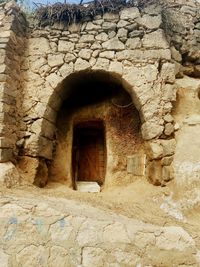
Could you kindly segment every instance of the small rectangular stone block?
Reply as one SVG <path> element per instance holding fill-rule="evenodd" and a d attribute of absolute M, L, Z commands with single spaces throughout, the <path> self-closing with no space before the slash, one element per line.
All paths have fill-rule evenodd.
<path fill-rule="evenodd" d="M 76 183 L 77 191 L 81 192 L 96 193 L 100 192 L 100 187 L 97 182 L 93 182 L 81 181 L 77 181 Z"/>
<path fill-rule="evenodd" d="M 144 176 L 145 174 L 146 157 L 146 155 L 144 154 L 134 154 L 136 155 L 127 156 L 127 172 L 137 176 Z"/>
<path fill-rule="evenodd" d="M 4 137 L 0 137 L 0 148 L 12 148 L 13 146 L 13 142 L 15 142 L 15 140 L 12 140 L 8 138 Z"/>
<path fill-rule="evenodd" d="M 6 162 L 11 160 L 13 156 L 12 149 L 6 148 L 1 148 L 0 151 L 0 162 Z"/>

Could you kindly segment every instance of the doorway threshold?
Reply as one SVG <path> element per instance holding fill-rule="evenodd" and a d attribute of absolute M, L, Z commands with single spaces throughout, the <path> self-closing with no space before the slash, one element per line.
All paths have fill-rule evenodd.
<path fill-rule="evenodd" d="M 77 181 L 76 183 L 76 187 L 77 191 L 81 192 L 92 193 L 99 193 L 100 191 L 100 187 L 98 183 L 96 182 L 81 181 Z"/>

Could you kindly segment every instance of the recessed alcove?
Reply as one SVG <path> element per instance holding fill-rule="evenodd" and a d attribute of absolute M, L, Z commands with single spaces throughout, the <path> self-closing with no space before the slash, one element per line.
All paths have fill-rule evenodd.
<path fill-rule="evenodd" d="M 57 181 L 64 181 L 71 188 L 76 189 L 76 181 L 96 182 L 103 188 L 113 185 L 127 184 L 134 179 L 134 175 L 127 171 L 127 157 L 139 153 L 143 153 L 143 141 L 140 132 L 140 119 L 139 114 L 133 103 L 130 95 L 123 87 L 120 80 L 106 72 L 95 71 L 97 72 L 82 72 L 74 74 L 62 83 L 62 92 L 63 102 L 57 117 L 57 131 L 53 161 L 50 170 L 50 178 Z"/>

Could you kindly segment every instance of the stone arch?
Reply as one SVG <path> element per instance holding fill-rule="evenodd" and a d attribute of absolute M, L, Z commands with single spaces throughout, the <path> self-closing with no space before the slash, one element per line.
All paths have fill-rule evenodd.
<path fill-rule="evenodd" d="M 139 102 L 134 102 L 139 98 L 136 94 L 132 87 L 124 80 L 122 76 L 116 73 L 103 70 L 87 70 L 89 69 L 76 72 L 69 75 L 59 83 L 49 96 L 44 112 L 42 116 L 42 121 L 40 131 L 37 136 L 36 144 L 27 148 L 30 149 L 33 147 L 39 149 L 34 152 L 36 157 L 43 159 L 43 165 L 44 160 L 52 160 L 52 154 L 54 147 L 54 143 L 56 124 L 57 115 L 61 107 L 64 100 L 69 96 L 73 89 L 74 81 L 79 82 L 79 83 L 85 79 L 95 79 L 96 83 L 104 81 L 112 86 L 120 87 L 126 92 L 130 95 L 133 105 L 137 107 L 138 117 L 144 116 L 140 113 Z M 51 139 L 45 137 L 47 136 L 51 137 Z M 47 131 L 49 131 L 48 136 Z M 138 120 L 141 121 L 141 119 Z M 38 182 L 35 183 L 38 184 Z"/>
<path fill-rule="evenodd" d="M 90 75 L 91 73 L 101 75 L 102 77 L 104 76 L 107 81 L 111 83 L 120 84 L 126 92 L 130 95 L 134 105 L 138 111 L 140 116 L 141 121 L 143 121 L 144 115 L 142 109 L 141 110 L 142 105 L 140 100 L 141 96 L 137 92 L 125 79 L 122 75 L 116 72 L 103 69 L 96 69 L 92 70 L 88 69 L 84 69 L 70 74 L 65 77 L 62 81 L 58 81 L 57 87 L 56 85 L 54 90 L 52 87 L 48 89 L 51 93 L 46 100 L 45 106 L 42 110 L 43 114 L 39 113 L 42 118 L 42 121 L 40 129 L 40 132 L 37 133 L 37 135 L 33 141 L 37 145 L 30 145 L 27 151 L 33 148 L 31 147 L 36 147 L 39 149 L 34 152 L 36 156 L 43 157 L 48 159 L 52 159 L 51 152 L 52 146 L 48 140 L 49 136 L 53 137 L 54 131 L 54 127 L 52 127 L 52 124 L 55 124 L 56 120 L 57 114 L 63 101 L 67 96 L 68 91 L 65 85 L 66 84 L 74 79 L 79 76 Z M 50 132 L 48 137 L 46 140 L 45 135 L 46 127 L 50 128 Z M 49 124 L 50 121 L 50 126 Z"/>
<path fill-rule="evenodd" d="M 147 173 L 153 183 L 158 184 L 162 184 L 162 166 L 161 162 L 163 155 L 163 146 L 167 147 L 167 140 L 164 144 L 159 138 L 163 134 L 164 127 L 162 124 L 162 111 L 160 83 L 155 83 L 158 73 L 157 65 L 148 65 L 144 67 L 123 67 L 122 62 L 112 62 L 109 67 L 94 68 L 84 68 L 72 71 L 64 78 L 55 74 L 46 82 L 46 86 L 47 96 L 40 110 L 40 122 L 38 126 L 37 133 L 30 137 L 24 149 L 26 155 L 30 155 L 42 159 L 45 171 L 46 173 L 48 160 L 52 160 L 52 154 L 55 144 L 55 124 L 58 112 L 63 102 L 63 100 L 67 98 L 67 94 L 70 93 L 70 89 L 68 90 L 69 83 L 78 77 L 84 80 L 84 76 L 95 75 L 100 75 L 102 79 L 106 79 L 108 83 L 112 83 L 120 85 L 131 97 L 133 103 L 137 110 L 138 111 L 141 123 L 141 130 L 143 139 L 146 143 L 145 148 L 147 152 L 147 158 L 150 159 L 150 167 L 147 166 Z"/>

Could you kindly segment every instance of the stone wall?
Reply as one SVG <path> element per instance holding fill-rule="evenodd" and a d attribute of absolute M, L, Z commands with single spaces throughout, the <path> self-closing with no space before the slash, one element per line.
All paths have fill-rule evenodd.
<path fill-rule="evenodd" d="M 1 131 L 0 160 L 1 162 L 5 162 L 13 159 L 14 153 L 16 157 L 16 143 L 18 139 L 18 132 L 20 116 L 20 103 L 22 99 L 19 99 L 20 93 L 20 68 L 21 60 L 24 50 L 24 41 L 26 26 L 26 21 L 23 14 L 18 13 L 17 6 L 15 9 L 11 6 L 11 2 L 2 7 L 0 9 L 1 28 L 0 37 L 1 68 L 0 76 L 1 96 L 1 126 L 0 133 Z"/>
<path fill-rule="evenodd" d="M 98 71 L 107 73 L 120 84 L 131 95 L 133 103 L 139 112 L 142 124 L 141 129 L 142 136 L 145 142 L 146 152 L 148 158 L 146 175 L 155 184 L 163 184 L 174 177 L 172 163 L 176 144 L 174 133 L 178 128 L 171 114 L 173 103 L 176 99 L 176 93 L 175 80 L 186 74 L 197 77 L 199 73 L 199 4 L 192 1 L 176 5 L 151 5 L 141 10 L 136 7 L 125 9 L 118 14 L 106 14 L 96 17 L 94 21 L 81 24 L 73 24 L 67 27 L 61 24 L 39 28 L 36 22 L 31 22 L 25 40 L 24 54 L 20 54 L 18 69 L 22 60 L 20 72 L 14 80 L 16 84 L 21 78 L 19 100 L 20 108 L 14 111 L 15 115 L 21 117 L 19 126 L 13 127 L 15 134 L 10 146 L 8 140 L 1 148 L 11 155 L 5 160 L 10 160 L 12 154 L 17 152 L 21 157 L 21 166 L 28 166 L 27 157 L 31 160 L 35 170 L 33 176 L 36 176 L 42 160 L 42 167 L 48 177 L 47 166 L 52 159 L 52 155 L 55 138 L 56 122 L 57 113 L 68 94 L 67 81 L 72 76 L 84 71 L 94 73 Z M 13 5 L 10 12 L 16 15 L 7 14 L 6 19 L 11 19 L 10 25 L 22 16 Z M 15 35 L 20 47 L 24 47 L 19 41 Z M 14 149 L 17 143 L 18 150 Z M 6 13 L 6 7 L 2 12 Z M 6 62 L 5 67 L 10 65 Z M 20 53 L 20 49 L 15 53 Z M 9 123 L 9 118 L 5 121 Z M 12 30 L 9 34 L 16 31 Z"/>

